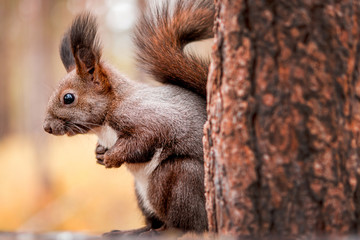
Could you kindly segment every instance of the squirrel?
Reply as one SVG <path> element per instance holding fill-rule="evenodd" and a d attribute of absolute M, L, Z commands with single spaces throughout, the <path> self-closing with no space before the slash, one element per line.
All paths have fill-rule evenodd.
<path fill-rule="evenodd" d="M 176 0 L 174 5 L 166 3 L 152 11 L 142 14 L 135 27 L 133 39 L 136 47 L 136 61 L 139 68 L 163 84 L 159 86 L 152 86 L 144 83 L 132 81 L 120 73 L 110 64 L 102 60 L 101 47 L 97 31 L 96 18 L 88 12 L 77 15 L 68 31 L 64 35 L 60 47 L 60 55 L 67 72 L 50 98 L 44 123 L 44 131 L 54 135 L 95 133 L 99 137 L 96 152 L 97 162 L 108 168 L 116 168 L 125 165 L 134 177 L 136 194 L 139 206 L 146 220 L 146 227 L 131 232 L 138 234 L 146 232 L 168 229 L 177 229 L 183 231 L 203 232 L 208 229 L 207 216 L 205 208 L 204 183 L 204 166 L 202 140 L 203 134 L 203 125 L 206 120 L 206 86 L 209 62 L 205 61 L 194 55 L 187 55 L 182 51 L 188 43 L 213 37 L 214 7 L 212 1 Z"/>

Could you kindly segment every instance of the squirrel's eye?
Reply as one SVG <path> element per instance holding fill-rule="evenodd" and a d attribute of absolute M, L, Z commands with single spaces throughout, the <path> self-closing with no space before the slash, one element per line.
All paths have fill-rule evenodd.
<path fill-rule="evenodd" d="M 70 104 L 74 102 L 75 98 L 74 94 L 70 93 L 66 93 L 68 94 L 65 94 L 63 98 L 64 102 L 64 104 Z"/>

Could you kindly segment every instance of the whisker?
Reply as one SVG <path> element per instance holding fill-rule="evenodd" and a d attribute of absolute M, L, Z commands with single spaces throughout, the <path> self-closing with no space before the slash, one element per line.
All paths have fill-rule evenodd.
<path fill-rule="evenodd" d="M 67 129 L 70 133 L 74 134 L 81 133 L 83 134 L 88 132 L 96 134 L 97 132 L 94 130 L 95 128 L 103 126 L 102 124 L 93 123 L 89 122 L 79 121 L 71 122 L 73 121 L 67 121 L 66 124 Z"/>
<path fill-rule="evenodd" d="M 82 128 L 81 129 L 82 125 L 81 127 L 76 124 L 74 124 L 74 126 L 77 130 L 78 129 L 79 132 L 82 133 L 83 133 L 84 128 L 83 130 L 84 127 Z M 86 130 L 86 129 L 85 128 L 85 130 Z"/>
<path fill-rule="evenodd" d="M 99 124 L 98 124 L 87 122 L 74 122 L 74 124 L 76 124 L 81 125 L 86 127 L 91 126 L 99 127 L 103 125 Z"/>
<path fill-rule="evenodd" d="M 72 133 L 76 134 L 77 133 L 84 133 L 83 129 L 78 126 L 75 124 L 71 122 L 66 123 L 69 125 L 66 125 L 70 128 L 68 129 L 72 131 Z"/>

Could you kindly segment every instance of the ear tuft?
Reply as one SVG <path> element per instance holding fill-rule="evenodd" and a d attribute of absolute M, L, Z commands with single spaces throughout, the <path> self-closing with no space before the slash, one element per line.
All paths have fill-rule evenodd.
<path fill-rule="evenodd" d="M 65 33 L 61 42 L 60 49 L 60 56 L 64 66 L 67 71 L 68 72 L 69 72 L 75 68 L 75 59 L 73 55 L 71 45 L 69 32 Z"/>
<path fill-rule="evenodd" d="M 101 48 L 100 43 L 97 37 L 97 27 L 96 18 L 87 12 L 78 15 L 75 19 L 69 31 L 70 35 L 70 39 L 72 52 L 75 59 L 76 64 L 77 72 L 80 76 L 85 76 L 88 74 L 92 74 L 95 68 L 95 65 L 99 63 L 101 55 Z"/>

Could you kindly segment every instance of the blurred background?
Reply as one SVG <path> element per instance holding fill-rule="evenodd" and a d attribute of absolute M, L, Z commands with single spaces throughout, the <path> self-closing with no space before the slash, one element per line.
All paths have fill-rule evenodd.
<path fill-rule="evenodd" d="M 42 127 L 47 101 L 58 82 L 66 73 L 61 62 L 58 52 L 59 43 L 63 34 L 69 26 L 74 16 L 84 10 L 90 10 L 98 16 L 99 32 L 104 47 L 103 58 L 111 62 L 126 75 L 133 79 L 138 76 L 133 65 L 131 40 L 130 33 L 140 9 L 146 6 L 147 0 L 0 0 L 0 231 L 33 231 L 37 232 L 66 230 L 99 233 L 115 229 L 129 229 L 143 226 L 143 218 L 136 204 L 132 177 L 124 167 L 119 169 L 108 169 L 96 164 L 94 151 L 96 142 L 96 136 L 86 135 L 71 137 L 56 137 L 45 133 Z"/>

